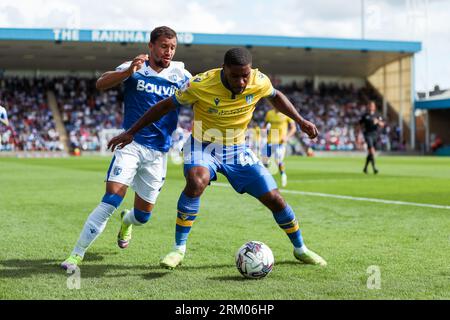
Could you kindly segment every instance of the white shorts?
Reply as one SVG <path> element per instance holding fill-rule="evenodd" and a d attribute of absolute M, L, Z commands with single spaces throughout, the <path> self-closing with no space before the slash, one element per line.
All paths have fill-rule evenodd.
<path fill-rule="evenodd" d="M 122 149 L 119 149 L 114 152 L 114 156 L 107 172 L 106 181 L 117 182 L 132 187 L 135 192 L 144 200 L 150 203 L 155 204 L 157 198 L 160 192 L 165 180 L 167 168 L 167 153 L 162 152 L 145 147 L 133 141 Z"/>

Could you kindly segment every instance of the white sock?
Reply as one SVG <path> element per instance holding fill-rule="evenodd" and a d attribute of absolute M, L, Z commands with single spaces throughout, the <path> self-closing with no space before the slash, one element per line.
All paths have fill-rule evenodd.
<path fill-rule="evenodd" d="M 299 248 L 295 247 L 294 248 L 295 252 L 298 254 L 303 254 L 307 252 L 308 252 L 308 247 L 307 249 L 306 245 L 303 245 L 303 246 Z"/>
<path fill-rule="evenodd" d="M 113 213 L 116 209 L 114 206 L 101 202 L 92 212 L 87 219 L 85 223 L 75 247 L 72 252 L 72 255 L 76 254 L 83 257 L 87 249 L 102 232 L 105 228 L 108 220 Z"/>
<path fill-rule="evenodd" d="M 179 245 L 179 246 L 175 244 L 174 246 L 174 250 L 176 250 L 181 251 L 184 255 L 186 251 L 186 245 Z"/>
<path fill-rule="evenodd" d="M 123 222 L 128 225 L 133 225 L 140 226 L 143 224 L 137 220 L 134 214 L 134 209 L 133 209 L 129 211 L 124 215 Z"/>

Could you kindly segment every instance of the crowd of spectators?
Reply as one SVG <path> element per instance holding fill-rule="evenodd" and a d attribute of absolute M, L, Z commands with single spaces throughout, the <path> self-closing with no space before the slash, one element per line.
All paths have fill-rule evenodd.
<path fill-rule="evenodd" d="M 56 151 L 64 148 L 60 141 L 58 132 L 55 128 L 55 124 L 52 113 L 47 103 L 46 92 L 50 84 L 49 80 L 45 78 L 34 78 L 6 77 L 0 79 L 0 104 L 6 108 L 8 114 L 9 122 L 9 126 L 0 125 L 0 151 Z"/>
<path fill-rule="evenodd" d="M 289 86 L 281 86 L 277 87 L 286 95 L 303 117 L 314 123 L 319 131 L 319 136 L 312 141 L 298 129 L 296 137 L 307 147 L 321 151 L 347 151 L 364 150 L 364 139 L 358 122 L 366 111 L 366 105 L 369 100 L 376 100 L 378 108 L 382 105 L 377 99 L 377 94 L 367 87 L 357 89 L 351 85 L 327 84 L 322 83 L 315 90 L 312 81 L 306 81 L 301 84 L 294 83 Z M 389 151 L 394 150 L 401 150 L 405 147 L 400 143 L 398 127 L 387 120 L 386 126 L 380 130 L 378 145 L 383 150 Z M 257 107 L 254 117 L 256 122 L 262 125 L 266 113 L 271 107 L 266 101 L 262 101 Z"/>
<path fill-rule="evenodd" d="M 54 79 L 53 88 L 61 115 L 69 140 L 70 147 L 72 150 L 76 148 L 86 151 L 96 151 L 100 150 L 100 139 L 99 134 L 102 129 L 117 129 L 121 128 L 123 117 L 122 98 L 122 89 L 119 87 L 105 91 L 100 91 L 95 88 L 96 79 L 92 78 L 64 77 Z"/>
<path fill-rule="evenodd" d="M 63 149 L 51 112 L 47 104 L 46 91 L 51 89 L 54 93 L 69 140 L 71 150 L 76 149 L 94 151 L 100 150 L 100 131 L 104 129 L 121 129 L 123 117 L 123 93 L 120 87 L 105 91 L 98 91 L 95 86 L 96 78 L 61 77 L 59 78 L 0 78 L 0 104 L 7 107 L 10 120 L 10 127 L 0 126 L 0 150 L 50 151 Z M 366 105 L 369 100 L 375 100 L 381 106 L 375 93 L 367 87 L 357 88 L 350 85 L 321 84 L 315 89 L 311 80 L 286 86 L 276 85 L 285 94 L 304 117 L 317 125 L 319 132 L 318 138 L 312 141 L 299 130 L 296 137 L 306 147 L 321 151 L 351 151 L 364 149 L 364 140 L 358 125 L 360 119 L 366 110 Z M 388 122 L 380 132 L 378 144 L 384 150 L 401 150 L 405 147 L 399 142 L 399 129 Z M 257 106 L 254 117 L 255 122 L 262 126 L 266 112 L 272 107 L 263 99 Z M 188 132 L 191 128 L 192 110 L 187 108 L 180 111 L 180 126 Z"/>

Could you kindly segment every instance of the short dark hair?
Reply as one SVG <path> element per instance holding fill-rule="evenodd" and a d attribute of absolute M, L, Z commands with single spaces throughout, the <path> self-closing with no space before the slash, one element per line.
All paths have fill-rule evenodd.
<path fill-rule="evenodd" d="M 233 65 L 246 66 L 244 65 L 252 64 L 252 56 L 250 52 L 247 49 L 243 48 L 233 48 L 228 50 L 225 54 L 224 59 L 224 64 L 228 66 Z"/>
<path fill-rule="evenodd" d="M 170 39 L 177 36 L 176 32 L 172 29 L 166 26 L 162 26 L 155 28 L 151 33 L 150 41 L 151 43 L 155 43 L 158 38 L 162 36 L 164 36 Z"/>

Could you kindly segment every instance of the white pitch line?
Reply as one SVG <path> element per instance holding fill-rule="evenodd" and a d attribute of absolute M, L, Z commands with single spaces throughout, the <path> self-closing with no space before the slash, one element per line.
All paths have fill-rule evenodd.
<path fill-rule="evenodd" d="M 322 197 L 329 198 L 343 199 L 345 200 L 360 201 L 371 202 L 387 204 L 402 205 L 411 206 L 432 208 L 439 209 L 445 209 L 450 210 L 450 206 L 441 205 L 427 204 L 411 202 L 388 200 L 371 198 L 357 197 L 339 195 L 311 192 L 299 191 L 293 190 L 279 189 L 283 193 L 298 194 L 300 195 Z M 224 183 L 213 183 L 212 185 L 223 187 L 232 187 L 228 184 Z"/>

